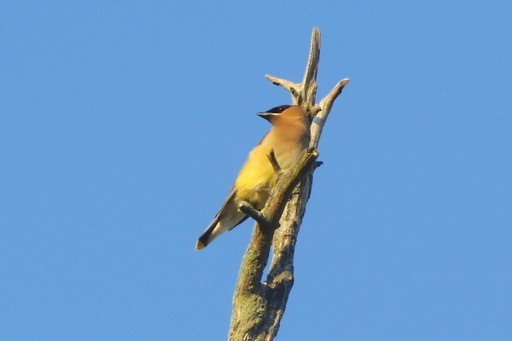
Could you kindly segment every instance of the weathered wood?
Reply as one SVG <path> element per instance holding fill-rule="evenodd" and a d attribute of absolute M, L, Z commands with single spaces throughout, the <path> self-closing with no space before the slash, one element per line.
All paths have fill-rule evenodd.
<path fill-rule="evenodd" d="M 269 75 L 265 76 L 271 82 L 282 87 L 291 93 L 293 103 L 301 105 L 311 118 L 311 137 L 310 148 L 302 154 L 300 160 L 295 166 L 281 172 L 268 200 L 262 211 L 258 212 L 244 202 L 239 206 L 242 211 L 256 220 L 250 243 L 242 261 L 233 299 L 233 308 L 229 336 L 229 340 L 273 340 L 277 333 L 294 280 L 294 270 L 293 259 L 297 237 L 311 190 L 313 173 L 319 163 L 315 161 L 318 155 L 316 149 L 325 123 L 334 101 L 348 83 L 348 77 L 342 80 L 316 105 L 315 101 L 317 85 L 316 80 L 320 51 L 320 33 L 318 28 L 313 28 L 309 57 L 302 83 L 296 83 Z M 271 264 L 265 281 L 262 282 L 263 272 L 268 261 L 271 247 L 273 251 Z M 275 170 L 279 166 L 272 163 Z"/>

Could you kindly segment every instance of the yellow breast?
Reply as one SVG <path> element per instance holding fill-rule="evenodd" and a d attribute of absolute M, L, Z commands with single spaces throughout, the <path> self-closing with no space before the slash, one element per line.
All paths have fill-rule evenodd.
<path fill-rule="evenodd" d="M 307 143 L 309 139 L 302 141 L 300 137 L 281 132 L 279 133 L 273 128 L 251 152 L 250 152 L 246 161 L 239 173 L 232 189 L 236 191 L 235 198 L 236 202 L 242 200 L 249 202 L 254 208 L 259 210 L 263 208 L 269 196 L 271 189 L 275 183 L 277 176 L 267 156 L 272 148 L 274 150 L 278 163 L 282 169 L 286 169 L 292 165 L 300 154 L 303 149 L 307 147 Z"/>
<path fill-rule="evenodd" d="M 234 185 L 234 190 L 236 190 L 236 200 L 243 200 L 247 201 L 253 205 L 255 209 L 262 209 L 269 195 L 270 191 L 276 180 L 277 175 L 273 169 L 271 164 L 263 150 L 260 148 L 255 148 L 249 155 L 246 162 L 240 171 Z"/>

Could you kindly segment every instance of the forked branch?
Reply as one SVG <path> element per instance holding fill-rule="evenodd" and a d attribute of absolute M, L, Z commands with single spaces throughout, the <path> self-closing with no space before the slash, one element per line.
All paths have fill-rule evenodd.
<path fill-rule="evenodd" d="M 311 136 L 310 149 L 304 152 L 297 165 L 281 173 L 265 207 L 260 213 L 246 203 L 238 204 L 241 210 L 256 220 L 251 241 L 242 261 L 233 299 L 233 308 L 229 336 L 229 340 L 272 340 L 277 333 L 294 280 L 293 269 L 293 259 L 297 237 L 311 189 L 313 172 L 320 163 L 315 161 L 318 155 L 316 149 L 324 126 L 334 101 L 348 83 L 348 78 L 341 80 L 319 103 L 315 104 L 317 85 L 316 81 L 320 52 L 320 31 L 314 27 L 312 35 L 309 56 L 302 83 L 296 83 L 266 74 L 268 80 L 290 92 L 294 104 L 301 105 L 311 118 Z M 265 281 L 263 281 L 263 272 L 268 260 L 271 246 L 273 250 L 271 265 Z M 273 161 L 270 152 L 269 159 L 276 171 L 280 170 Z"/>

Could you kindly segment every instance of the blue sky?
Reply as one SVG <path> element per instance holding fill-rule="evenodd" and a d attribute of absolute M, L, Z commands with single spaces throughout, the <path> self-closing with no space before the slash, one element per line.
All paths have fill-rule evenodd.
<path fill-rule="evenodd" d="M 314 187 L 296 248 L 296 280 L 279 333 L 280 340 L 507 340 L 512 338 L 512 136 L 512 47 L 511 2 L 444 1 L 270 2 L 245 3 L 224 1 L 209 3 L 113 1 L 5 1 L 0 7 L 0 269 L 0 340 L 225 340 L 229 323 L 232 295 L 241 259 L 253 226 L 248 221 L 198 253 L 194 251 L 195 241 L 216 213 L 248 151 L 270 127 L 254 113 L 289 102 L 289 94 L 263 79 L 266 73 L 297 81 L 302 79 L 312 27 L 319 26 L 322 36 L 318 97 L 322 97 L 340 78 L 351 77 L 351 82 L 333 107 L 318 150 L 324 165 L 315 172 Z"/>

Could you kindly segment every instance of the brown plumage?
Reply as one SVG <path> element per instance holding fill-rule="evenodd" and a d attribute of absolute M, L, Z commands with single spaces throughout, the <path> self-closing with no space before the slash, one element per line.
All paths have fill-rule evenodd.
<path fill-rule="evenodd" d="M 222 233 L 233 228 L 245 220 L 247 216 L 238 209 L 238 202 L 243 201 L 249 202 L 256 210 L 262 210 L 269 196 L 270 191 L 276 180 L 276 174 L 267 156 L 272 148 L 281 168 L 286 169 L 295 163 L 302 151 L 308 147 L 310 139 L 309 120 L 301 107 L 296 105 L 283 105 L 271 109 L 259 115 L 269 121 L 272 125 L 271 129 L 250 152 L 235 181 L 227 198 L 211 223 L 199 238 L 196 244 L 196 250 L 204 248 L 215 238 Z"/>

